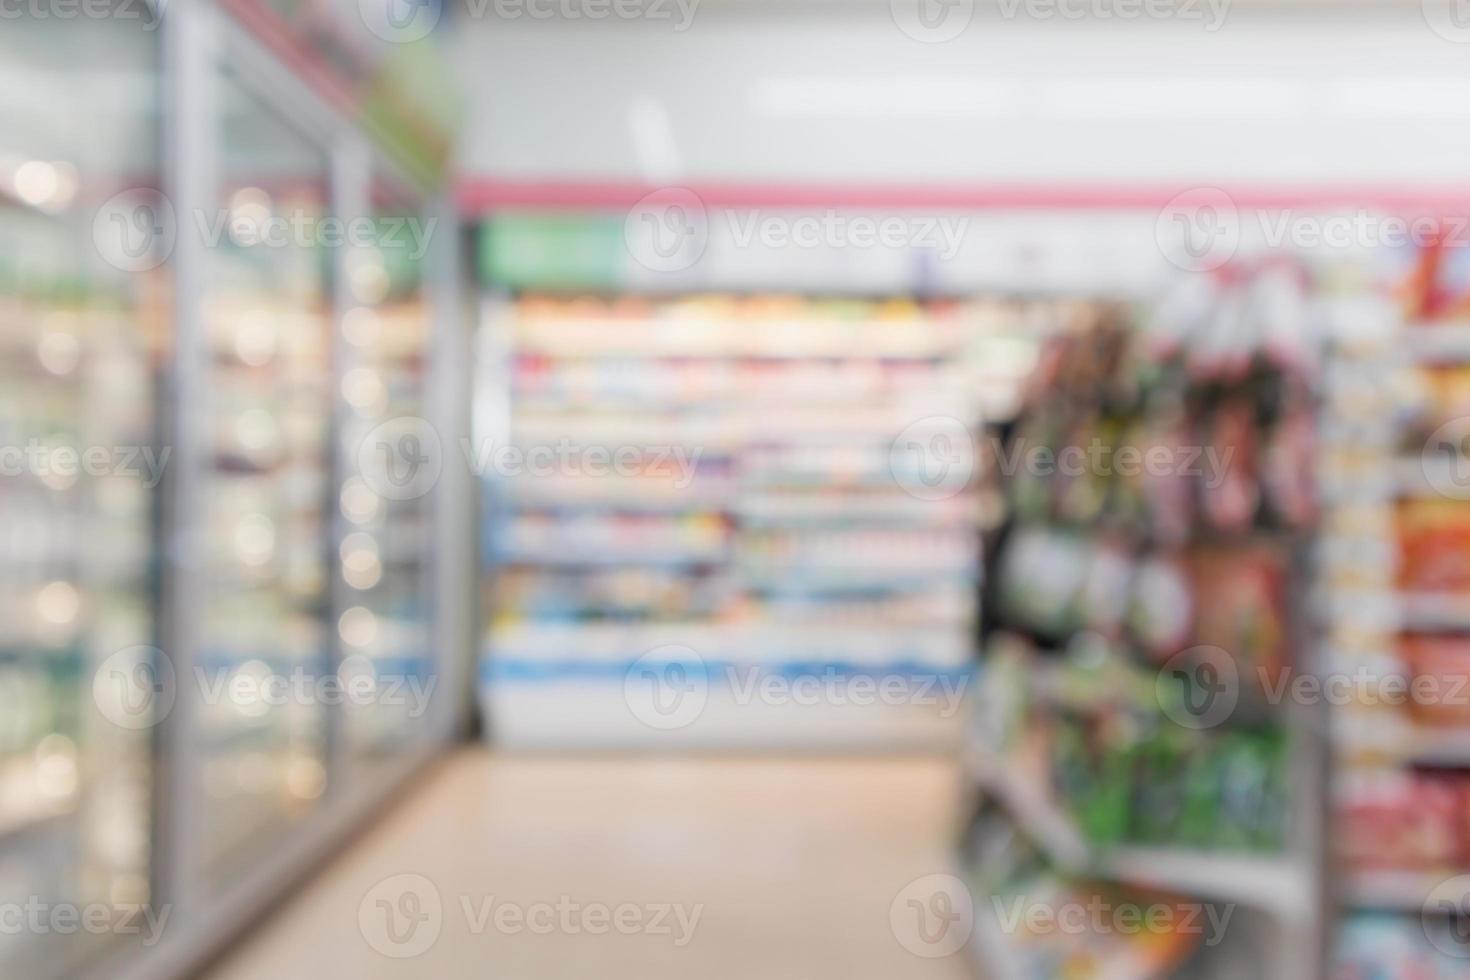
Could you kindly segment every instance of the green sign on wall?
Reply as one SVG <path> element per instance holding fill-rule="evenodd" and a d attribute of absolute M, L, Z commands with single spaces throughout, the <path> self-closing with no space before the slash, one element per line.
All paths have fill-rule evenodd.
<path fill-rule="evenodd" d="M 565 288 L 610 289 L 620 286 L 625 256 L 622 218 L 609 215 L 519 214 L 494 216 L 481 226 L 477 268 L 483 285 L 507 288 Z"/>

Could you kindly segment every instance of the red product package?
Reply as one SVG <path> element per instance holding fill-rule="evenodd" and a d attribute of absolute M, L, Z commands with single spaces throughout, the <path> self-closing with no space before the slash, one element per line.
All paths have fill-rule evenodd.
<path fill-rule="evenodd" d="M 1459 845 L 1458 866 L 1462 868 L 1470 866 L 1470 779 L 1460 778 L 1455 781 L 1458 797 L 1457 819 L 1456 824 L 1459 835 Z"/>
<path fill-rule="evenodd" d="M 1402 504 L 1397 513 L 1400 549 L 1399 585 L 1406 591 L 1438 593 L 1451 592 L 1470 592 L 1470 517 L 1462 503 L 1455 501 L 1415 500 Z"/>
<path fill-rule="evenodd" d="M 1258 442 L 1254 405 L 1247 398 L 1238 398 L 1219 406 L 1209 420 L 1206 444 L 1215 455 L 1220 472 L 1206 474 L 1202 479 L 1203 509 L 1211 526 L 1223 532 L 1241 532 L 1251 528 L 1259 505 Z"/>
<path fill-rule="evenodd" d="M 1418 869 L 1456 866 L 1463 848 L 1460 809 L 1464 796 L 1459 787 L 1446 781 L 1406 774 L 1397 774 L 1392 778 L 1378 780 L 1340 808 L 1339 848 L 1344 861 L 1351 867 L 1381 869 Z"/>
<path fill-rule="evenodd" d="M 1310 527 L 1315 518 L 1317 495 L 1315 480 L 1315 422 L 1310 411 L 1298 404 L 1278 420 L 1271 433 L 1262 466 L 1262 480 L 1271 510 L 1279 522 L 1288 527 Z"/>
<path fill-rule="evenodd" d="M 1420 724 L 1438 727 L 1470 727 L 1470 636 L 1409 636 L 1401 640 L 1400 651 L 1411 677 L 1409 709 Z"/>
<path fill-rule="evenodd" d="M 1236 660 L 1242 684 L 1258 687 L 1276 684 L 1289 662 L 1290 637 L 1285 604 L 1287 578 L 1283 556 L 1273 548 L 1259 547 L 1245 550 L 1205 550 L 1192 555 L 1191 566 L 1195 594 L 1200 597 L 1195 642 L 1224 649 Z"/>

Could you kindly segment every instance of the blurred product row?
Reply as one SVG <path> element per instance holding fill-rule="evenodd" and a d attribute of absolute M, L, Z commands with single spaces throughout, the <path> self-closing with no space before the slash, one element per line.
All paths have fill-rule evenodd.
<path fill-rule="evenodd" d="M 956 744 L 961 720 L 907 705 L 860 711 L 756 714 L 760 705 L 726 713 L 716 705 L 670 731 L 625 708 L 624 683 L 631 670 L 694 670 L 717 703 L 732 693 L 719 676 L 807 677 L 822 673 L 906 683 L 937 676 L 963 687 L 972 671 L 981 506 L 973 491 L 972 424 L 1009 387 L 1014 398 L 1037 352 L 1032 325 L 1066 304 L 976 299 L 926 301 L 717 293 L 648 298 L 625 294 L 523 292 L 488 299 L 481 327 L 480 390 L 508 389 L 508 412 L 482 420 L 476 442 L 527 454 L 562 443 L 583 458 L 611 460 L 602 474 L 492 467 L 484 470 L 486 576 L 483 699 L 498 737 L 527 744 L 584 740 L 805 744 L 906 738 L 933 747 Z M 914 723 L 902 737 L 891 726 Z"/>

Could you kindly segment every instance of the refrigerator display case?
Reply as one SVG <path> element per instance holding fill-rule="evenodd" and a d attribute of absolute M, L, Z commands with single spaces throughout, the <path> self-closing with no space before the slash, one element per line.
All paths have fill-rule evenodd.
<path fill-rule="evenodd" d="M 148 182 L 158 173 L 158 38 L 106 22 L 8 21 L 0 43 L 7 92 L 0 155 L 0 900 L 43 927 L 0 930 L 0 972 L 8 976 L 71 974 L 119 942 L 118 917 L 150 901 L 150 815 L 154 784 L 150 730 L 159 705 L 133 695 L 156 671 L 154 515 L 165 456 L 157 439 L 158 366 L 169 338 L 162 275 L 149 244 L 100 215 L 146 218 L 150 212 L 109 205 L 123 181 Z M 47 925 L 55 908 L 103 909 L 108 928 L 64 933 Z M 88 65 L 84 79 L 73 78 L 78 62 Z"/>
<path fill-rule="evenodd" d="M 440 686 L 432 664 L 428 554 L 433 514 L 417 461 L 434 439 L 427 396 L 431 310 L 424 279 L 424 244 L 432 229 L 423 198 L 408 185 L 380 172 L 374 174 L 369 201 L 378 244 L 357 251 L 350 259 L 343 290 L 349 305 L 342 318 L 341 445 L 348 474 L 338 489 L 340 567 L 335 614 L 344 655 L 341 672 L 382 696 L 348 700 L 343 722 L 343 749 L 349 768 L 370 769 L 423 740 L 422 717 Z"/>
<path fill-rule="evenodd" d="M 453 472 L 398 494 L 365 459 L 408 421 L 457 445 L 458 267 L 439 136 L 425 111 L 403 126 L 410 99 L 384 100 L 387 51 L 353 42 L 348 59 L 323 57 L 320 20 L 303 32 L 280 7 L 255 0 L 223 0 L 168 7 L 119 3 L 116 17 L 10 19 L 0 42 L 0 72 L 14 96 L 0 106 L 0 635 L 0 908 L 26 914 L 20 930 L 0 927 L 0 976 L 159 979 L 187 975 L 312 868 L 454 737 L 468 708 L 439 693 L 439 678 L 470 660 L 463 631 L 471 596 L 429 586 L 454 577 L 438 515 L 457 502 Z M 354 11 L 336 29 L 364 31 Z"/>
<path fill-rule="evenodd" d="M 284 220 L 303 230 L 319 224 L 329 208 L 329 152 L 228 72 L 220 75 L 220 175 L 212 214 L 226 229 L 208 251 L 209 280 L 204 311 L 208 382 L 202 492 L 205 531 L 202 621 L 198 660 L 197 741 L 203 751 L 205 858 L 212 873 L 227 881 L 255 860 L 293 820 L 311 812 L 323 798 L 328 777 L 326 704 L 305 694 L 332 669 L 328 611 L 332 388 L 330 255 L 308 235 L 274 236 L 274 222 Z"/>

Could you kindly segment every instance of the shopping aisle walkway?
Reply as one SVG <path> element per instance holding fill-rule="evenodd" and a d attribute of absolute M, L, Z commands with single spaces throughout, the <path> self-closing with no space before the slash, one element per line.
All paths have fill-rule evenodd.
<path fill-rule="evenodd" d="M 460 754 L 209 976 L 211 980 L 322 980 L 327 977 L 543 980 L 582 978 L 793 980 L 961 980 L 969 975 L 958 956 L 925 960 L 903 949 L 889 925 L 889 907 L 901 889 L 917 876 L 947 869 L 959 778 L 951 763 L 927 759 L 537 758 L 468 750 Z M 592 935 L 602 908 L 623 916 L 631 934 Z M 387 957 L 373 947 L 418 956 Z M 443 910 L 435 917 L 430 882 Z M 635 918 L 652 928 L 632 934 Z"/>

